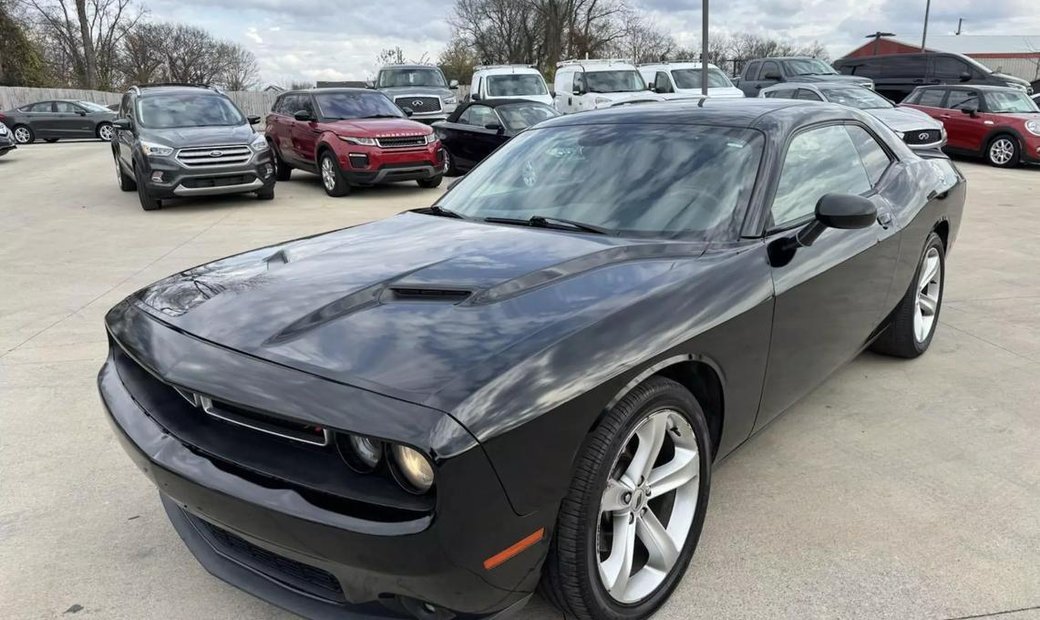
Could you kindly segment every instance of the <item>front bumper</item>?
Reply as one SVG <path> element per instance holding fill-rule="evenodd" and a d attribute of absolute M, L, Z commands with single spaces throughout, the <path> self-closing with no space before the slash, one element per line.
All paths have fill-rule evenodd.
<path fill-rule="evenodd" d="M 243 193 L 258 191 L 274 185 L 276 181 L 273 162 L 269 150 L 254 154 L 248 162 L 241 164 L 219 166 L 189 167 L 182 164 L 173 157 L 143 157 L 143 163 L 145 184 L 150 194 L 156 198 L 163 199 Z M 155 173 L 161 173 L 162 177 L 161 181 L 152 180 Z"/>
<path fill-rule="evenodd" d="M 119 354 L 138 361 L 143 369 L 177 385 L 188 385 L 184 370 L 212 379 L 214 355 L 224 358 L 224 368 L 245 384 L 255 380 L 270 386 L 276 375 L 283 375 L 286 400 L 298 400 L 294 390 L 314 394 L 334 388 L 344 402 L 357 406 L 359 418 L 382 418 L 388 427 L 399 426 L 367 392 L 335 384 L 219 348 L 171 330 L 137 312 L 128 324 L 110 325 L 114 348 L 99 374 L 99 389 L 109 420 L 128 455 L 157 486 L 170 519 L 197 559 L 214 575 L 272 603 L 305 616 L 346 618 L 487 616 L 518 609 L 536 587 L 548 539 L 495 569 L 485 571 L 482 561 L 540 527 L 547 527 L 541 515 L 518 516 L 513 512 L 483 451 L 478 447 L 450 457 L 438 465 L 437 502 L 433 512 L 409 520 L 385 521 L 355 515 L 313 502 L 310 497 L 269 478 L 245 476 L 207 453 L 213 446 L 191 444 L 161 425 L 151 410 L 158 401 L 142 391 L 115 359 Z M 138 342 L 135 333 L 161 349 L 151 353 L 121 344 Z M 422 605 L 431 605 L 439 615 L 423 615 Z M 261 441 L 243 429 L 242 442 Z M 439 427 L 455 423 L 445 416 L 436 418 Z M 214 386 L 199 384 L 199 389 L 212 394 Z M 425 422 L 413 419 L 409 433 Z M 255 385 L 243 385 L 243 390 L 254 391 Z"/>
<path fill-rule="evenodd" d="M 343 175 L 351 185 L 373 185 L 392 182 L 429 179 L 444 173 L 445 157 L 440 141 L 436 141 L 431 144 L 413 148 L 393 149 L 346 144 L 335 145 L 336 155 Z"/>

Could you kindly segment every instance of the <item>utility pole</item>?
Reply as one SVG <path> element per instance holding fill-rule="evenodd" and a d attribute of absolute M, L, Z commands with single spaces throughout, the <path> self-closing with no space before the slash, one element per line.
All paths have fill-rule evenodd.
<path fill-rule="evenodd" d="M 872 39 L 870 38 L 874 38 L 873 55 L 877 57 L 879 50 L 879 42 L 882 37 L 892 37 L 896 36 L 895 33 L 878 31 L 868 35 L 864 38 Z"/>
<path fill-rule="evenodd" d="M 923 31 L 921 47 L 921 51 L 924 52 L 926 51 L 926 44 L 928 25 L 930 9 L 930 0 L 926 0 L 926 10 L 925 14 Z"/>
<path fill-rule="evenodd" d="M 708 37 L 709 35 L 709 0 L 702 0 L 702 44 L 701 57 L 702 79 L 702 97 L 708 97 L 708 69 L 707 65 L 708 61 L 709 45 Z"/>
<path fill-rule="evenodd" d="M 963 18 L 959 18 L 958 22 L 958 26 L 955 35 L 960 35 L 962 30 Z"/>

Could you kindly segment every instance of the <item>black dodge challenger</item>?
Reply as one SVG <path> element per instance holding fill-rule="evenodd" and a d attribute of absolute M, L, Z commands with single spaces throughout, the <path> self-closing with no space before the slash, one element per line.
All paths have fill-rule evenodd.
<path fill-rule="evenodd" d="M 927 350 L 938 324 L 947 254 L 955 240 L 964 202 L 965 180 L 946 158 L 921 159 L 873 117 L 837 105 L 770 99 L 634 106 L 560 117 L 523 133 L 482 163 L 432 206 L 375 222 L 241 254 L 182 272 L 135 293 L 107 314 L 110 354 L 99 375 L 101 397 L 127 453 L 156 484 L 173 526 L 207 570 L 244 590 L 308 617 L 478 617 L 515 612 L 538 589 L 570 618 L 645 618 L 666 600 L 690 563 L 705 518 L 712 466 L 864 348 L 911 359 Z"/>

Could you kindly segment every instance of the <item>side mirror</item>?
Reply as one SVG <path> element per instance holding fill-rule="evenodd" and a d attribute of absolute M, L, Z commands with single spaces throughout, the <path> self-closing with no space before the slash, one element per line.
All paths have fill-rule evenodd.
<path fill-rule="evenodd" d="M 972 78 L 971 74 L 968 72 L 962 72 L 959 76 L 959 80 L 962 82 L 966 82 L 971 80 Z"/>
<path fill-rule="evenodd" d="M 482 99 L 481 95 L 477 92 L 472 92 L 470 95 L 470 100 L 473 101 L 479 101 Z"/>
<path fill-rule="evenodd" d="M 128 118 L 117 118 L 112 123 L 113 127 L 118 130 L 132 130 L 132 121 Z"/>
<path fill-rule="evenodd" d="M 414 111 L 409 107 L 406 106 L 401 108 L 407 117 L 411 117 L 414 113 Z"/>
<path fill-rule="evenodd" d="M 961 108 L 961 112 L 970 116 L 970 117 L 974 117 L 978 114 L 978 109 L 977 105 L 969 104 Z"/>
<path fill-rule="evenodd" d="M 792 237 L 787 239 L 785 251 L 791 252 L 799 247 L 810 247 L 826 228 L 851 230 L 867 228 L 874 224 L 877 219 L 877 211 L 875 205 L 869 200 L 860 196 L 844 194 L 826 194 L 819 199 L 815 209 L 815 219 L 801 229 Z"/>
<path fill-rule="evenodd" d="M 375 85 L 374 81 L 370 80 L 369 80 L 365 82 L 365 87 L 369 89 L 375 89 Z"/>
<path fill-rule="evenodd" d="M 459 84 L 458 80 L 454 79 L 452 79 L 449 83 L 449 88 L 455 90 L 453 89 L 458 89 L 459 85 Z"/>
<path fill-rule="evenodd" d="M 492 121 L 485 124 L 484 127 L 485 129 L 495 131 L 500 133 L 505 129 L 498 121 Z"/>
<path fill-rule="evenodd" d="M 293 116 L 296 121 L 306 122 L 313 121 L 314 119 L 312 114 L 306 110 L 300 110 L 296 111 Z"/>
<path fill-rule="evenodd" d="M 247 119 L 250 125 L 255 125 L 260 123 L 261 121 L 261 116 L 257 116 L 253 115 L 255 116 L 248 116 Z"/>
<path fill-rule="evenodd" d="M 572 92 L 573 95 L 577 95 L 579 96 L 585 94 L 582 88 L 574 88 Z"/>

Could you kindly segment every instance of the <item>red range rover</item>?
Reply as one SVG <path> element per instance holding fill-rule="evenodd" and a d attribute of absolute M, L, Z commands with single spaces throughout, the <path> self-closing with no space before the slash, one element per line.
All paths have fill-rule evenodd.
<path fill-rule="evenodd" d="M 319 174 L 324 188 L 330 196 L 344 196 L 354 187 L 401 181 L 415 180 L 420 187 L 430 188 L 439 186 L 444 173 L 444 150 L 430 126 L 407 119 L 407 111 L 398 107 L 385 95 L 377 91 L 365 89 L 336 88 L 290 91 L 279 96 L 266 120 L 266 134 L 274 154 L 278 181 L 288 180 L 294 168 Z"/>
<path fill-rule="evenodd" d="M 919 109 L 943 123 L 949 137 L 945 150 L 953 153 L 984 157 L 992 166 L 1013 167 L 1022 162 L 1040 163 L 1040 110 L 1024 91 L 1016 88 L 981 85 L 940 85 L 916 88 L 900 105 Z"/>

